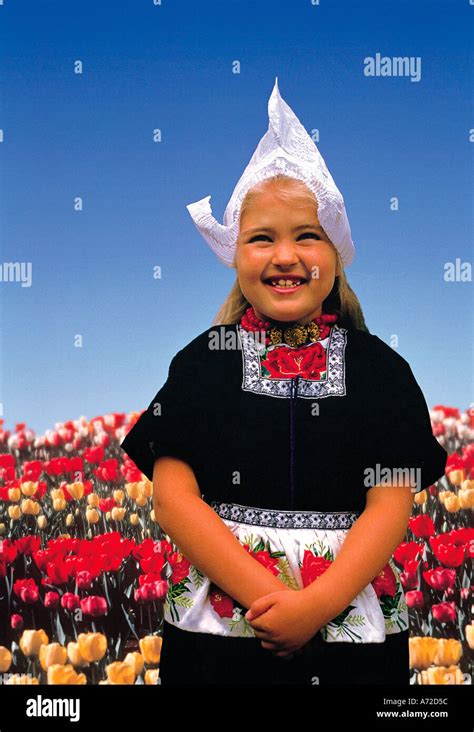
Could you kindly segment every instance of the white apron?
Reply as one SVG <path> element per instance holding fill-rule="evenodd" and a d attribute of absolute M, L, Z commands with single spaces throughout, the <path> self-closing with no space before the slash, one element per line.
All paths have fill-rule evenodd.
<path fill-rule="evenodd" d="M 301 590 L 317 578 L 337 556 L 349 530 L 360 514 L 352 512 L 281 511 L 244 506 L 238 504 L 212 501 L 210 505 L 217 513 L 243 546 L 287 586 Z M 168 579 L 169 586 L 164 605 L 164 619 L 182 630 L 238 637 L 256 637 L 252 627 L 244 616 L 247 610 L 216 586 L 195 566 L 190 563 L 166 535 L 175 552 L 168 558 L 170 571 Z M 379 597 L 371 582 L 358 594 L 345 610 L 318 631 L 326 642 L 382 643 L 387 635 L 408 629 L 408 612 L 398 570 L 391 557 L 383 572 L 385 581 L 379 585 Z"/>

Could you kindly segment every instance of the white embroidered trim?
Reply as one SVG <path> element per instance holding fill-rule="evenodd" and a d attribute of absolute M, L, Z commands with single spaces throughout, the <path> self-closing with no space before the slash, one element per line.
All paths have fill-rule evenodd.
<path fill-rule="evenodd" d="M 361 513 L 351 512 L 323 512 L 279 510 L 245 506 L 239 504 L 214 501 L 209 504 L 221 518 L 245 524 L 278 528 L 295 529 L 299 528 L 304 529 L 312 528 L 317 529 L 349 529 L 359 517 Z"/>
<path fill-rule="evenodd" d="M 321 342 L 324 348 L 327 340 L 326 354 L 327 376 L 325 380 L 311 380 L 300 377 L 298 385 L 298 396 L 304 398 L 322 398 L 330 396 L 342 396 L 346 395 L 345 376 L 345 349 L 347 341 L 347 330 L 334 324 L 328 337 Z M 249 333 L 238 323 L 237 330 L 241 345 L 243 364 L 243 373 L 242 390 L 280 398 L 290 398 L 291 379 L 266 378 L 262 376 L 258 351 L 263 347 L 256 339 L 249 337 Z"/>

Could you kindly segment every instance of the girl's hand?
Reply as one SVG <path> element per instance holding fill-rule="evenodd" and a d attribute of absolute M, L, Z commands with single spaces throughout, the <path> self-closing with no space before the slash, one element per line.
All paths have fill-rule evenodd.
<path fill-rule="evenodd" d="M 308 642 L 324 624 L 324 619 L 318 613 L 313 603 L 308 603 L 308 597 L 302 592 L 289 592 L 285 590 L 267 594 L 254 601 L 244 617 L 247 619 L 254 631 L 256 636 L 262 640 L 262 647 L 273 651 L 275 655 L 282 657 L 288 656 L 295 652 Z"/>

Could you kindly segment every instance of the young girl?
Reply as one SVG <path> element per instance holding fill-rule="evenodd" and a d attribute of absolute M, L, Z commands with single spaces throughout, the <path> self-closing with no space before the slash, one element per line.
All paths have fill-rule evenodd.
<path fill-rule="evenodd" d="M 407 361 L 367 329 L 359 302 L 343 272 L 355 252 L 342 198 L 312 139 L 280 96 L 276 81 L 269 104 L 270 125 L 234 191 L 221 226 L 210 214 L 209 197 L 188 207 L 195 223 L 220 259 L 237 270 L 237 280 L 213 325 L 195 338 L 172 358 L 167 381 L 122 442 L 122 447 L 154 485 L 154 514 L 168 542 L 169 587 L 165 603 L 160 677 L 162 685 L 275 685 L 409 684 L 408 615 L 399 573 L 391 555 L 405 535 L 415 493 L 427 488 L 443 474 L 447 455 L 432 434 L 427 405 Z"/>

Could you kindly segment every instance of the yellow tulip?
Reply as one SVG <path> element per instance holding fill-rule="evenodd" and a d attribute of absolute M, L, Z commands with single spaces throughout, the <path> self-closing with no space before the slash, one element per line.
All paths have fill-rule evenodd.
<path fill-rule="evenodd" d="M 67 651 L 65 647 L 56 642 L 52 643 L 47 645 L 41 645 L 39 653 L 39 658 L 41 666 L 45 671 L 53 664 L 64 665 L 67 660 Z"/>
<path fill-rule="evenodd" d="M 427 501 L 428 495 L 427 490 L 425 489 L 414 495 L 414 501 L 417 505 L 421 505 L 425 503 Z"/>
<path fill-rule="evenodd" d="M 74 525 L 75 521 L 74 516 L 72 513 L 69 513 L 66 517 L 66 526 L 70 527 Z"/>
<path fill-rule="evenodd" d="M 65 499 L 58 498 L 53 500 L 53 509 L 58 512 L 63 510 L 65 509 L 67 504 Z"/>
<path fill-rule="evenodd" d="M 21 511 L 19 506 L 15 505 L 13 506 L 9 506 L 8 509 L 8 514 L 11 520 L 17 520 L 19 519 L 21 515 Z"/>
<path fill-rule="evenodd" d="M 106 636 L 100 633 L 91 633 L 80 633 L 77 639 L 79 651 L 84 660 L 92 662 L 101 660 L 105 655 L 107 648 L 107 640 Z"/>
<path fill-rule="evenodd" d="M 24 515 L 34 515 L 40 512 L 40 507 L 38 502 L 29 498 L 25 498 L 21 503 L 21 510 Z"/>
<path fill-rule="evenodd" d="M 140 483 L 140 489 L 142 493 L 145 497 L 151 497 L 153 494 L 153 484 L 148 479 Z"/>
<path fill-rule="evenodd" d="M 464 683 L 463 674 L 458 666 L 453 665 L 448 667 L 443 667 L 433 666 L 417 674 L 418 678 L 418 683 L 424 685 L 460 685 Z"/>
<path fill-rule="evenodd" d="M 456 470 L 452 471 L 447 474 L 448 476 L 449 481 L 454 485 L 461 485 L 461 484 L 465 479 L 465 470 L 461 469 L 462 470 Z"/>
<path fill-rule="evenodd" d="M 111 518 L 115 521 L 122 521 L 125 515 L 126 509 L 124 508 L 114 507 L 111 512 Z"/>
<path fill-rule="evenodd" d="M 142 494 L 136 498 L 136 504 L 141 507 L 147 505 L 147 501 L 148 501 L 147 497 Z"/>
<path fill-rule="evenodd" d="M 155 513 L 153 508 L 150 512 L 150 519 L 152 522 L 156 522 Z"/>
<path fill-rule="evenodd" d="M 129 517 L 130 524 L 134 525 L 132 526 L 137 526 L 139 523 L 139 517 L 137 513 L 131 513 Z"/>
<path fill-rule="evenodd" d="M 89 524 L 94 524 L 98 522 L 100 518 L 98 511 L 94 508 L 89 508 L 91 509 L 86 509 L 86 519 Z"/>
<path fill-rule="evenodd" d="M 28 674 L 12 674 L 4 683 L 12 685 L 39 685 L 39 679 Z"/>
<path fill-rule="evenodd" d="M 127 663 L 123 662 L 114 662 L 107 665 L 106 670 L 109 681 L 113 684 L 135 684 L 135 672 L 133 667 Z"/>
<path fill-rule="evenodd" d="M 434 661 L 438 646 L 438 639 L 427 636 L 428 637 L 418 637 L 417 636 L 409 638 L 410 668 L 425 669 L 429 667 Z"/>
<path fill-rule="evenodd" d="M 100 501 L 99 497 L 96 493 L 92 493 L 87 496 L 87 502 L 90 507 L 97 508 L 99 505 L 99 501 Z"/>
<path fill-rule="evenodd" d="M 458 494 L 458 496 L 461 508 L 466 509 L 470 509 L 474 508 L 474 489 L 460 488 Z M 471 481 L 464 481 L 467 482 L 473 482 Z"/>
<path fill-rule="evenodd" d="M 5 524 L 4 523 L 0 523 L 0 535 L 5 535 L 3 534 L 7 533 L 7 528 Z"/>
<path fill-rule="evenodd" d="M 157 685 L 158 683 L 159 673 L 159 669 L 150 669 L 145 672 L 145 684 L 150 685 Z"/>
<path fill-rule="evenodd" d="M 38 655 L 40 651 L 41 646 L 49 643 L 48 637 L 44 630 L 40 629 L 41 630 L 24 630 L 19 642 L 20 647 L 24 655 L 29 657 Z"/>
<path fill-rule="evenodd" d="M 465 631 L 466 639 L 470 648 L 470 649 L 474 649 L 474 623 L 471 622 L 471 623 L 465 626 Z"/>
<path fill-rule="evenodd" d="M 39 515 L 37 519 L 37 524 L 39 528 L 39 529 L 43 530 L 47 525 L 47 520 L 46 516 L 42 515 Z"/>
<path fill-rule="evenodd" d="M 440 502 L 444 504 L 445 499 L 456 495 L 453 491 L 447 490 L 441 490 L 443 491 L 439 491 L 438 496 Z"/>
<path fill-rule="evenodd" d="M 137 483 L 128 483 L 125 487 L 128 495 L 131 499 L 135 499 L 140 495 L 140 491 L 139 486 Z"/>
<path fill-rule="evenodd" d="M 10 488 L 8 491 L 8 497 L 11 502 L 17 502 L 19 501 L 21 497 L 21 493 L 20 489 L 15 487 L 16 488 Z"/>
<path fill-rule="evenodd" d="M 23 483 L 21 483 L 21 491 L 25 496 L 29 497 L 33 496 L 36 492 L 37 490 L 38 484 L 31 481 L 27 481 Z"/>
<path fill-rule="evenodd" d="M 65 497 L 64 492 L 62 488 L 57 488 L 59 489 L 51 489 L 50 494 L 53 501 L 56 499 L 65 499 Z"/>
<path fill-rule="evenodd" d="M 113 492 L 113 497 L 116 503 L 121 504 L 122 504 L 125 497 L 123 490 L 119 489 L 118 489 Z"/>
<path fill-rule="evenodd" d="M 85 685 L 87 681 L 85 674 L 76 672 L 72 665 L 53 664 L 48 668 L 47 675 L 47 683 L 51 685 Z"/>
<path fill-rule="evenodd" d="M 84 484 L 81 482 L 75 482 L 70 484 L 66 484 L 66 489 L 69 494 L 73 499 L 78 500 L 82 499 L 84 492 Z"/>
<path fill-rule="evenodd" d="M 12 655 L 10 651 L 4 646 L 0 646 L 0 672 L 2 673 L 7 672 L 11 665 L 12 661 Z"/>
<path fill-rule="evenodd" d="M 140 649 L 146 664 L 159 664 L 161 654 L 162 640 L 162 636 L 153 635 L 149 635 L 139 640 Z"/>
<path fill-rule="evenodd" d="M 462 646 L 459 640 L 440 638 L 437 641 L 437 649 L 433 663 L 438 666 L 450 666 L 458 663 L 462 654 Z"/>
<path fill-rule="evenodd" d="M 124 663 L 129 664 L 133 668 L 136 675 L 140 675 L 143 670 L 144 664 L 144 658 L 140 653 L 136 652 L 130 652 L 125 656 Z"/>
<path fill-rule="evenodd" d="M 69 660 L 73 666 L 81 668 L 89 665 L 88 661 L 82 657 L 80 651 L 78 642 L 71 641 L 67 645 L 67 655 Z"/>
<path fill-rule="evenodd" d="M 453 495 L 446 498 L 444 502 L 445 507 L 448 512 L 453 513 L 460 511 L 460 503 L 459 499 L 457 495 Z"/>
<path fill-rule="evenodd" d="M 474 480 L 471 480 L 467 479 L 463 481 L 461 485 L 461 489 L 466 490 L 474 490 Z"/>

